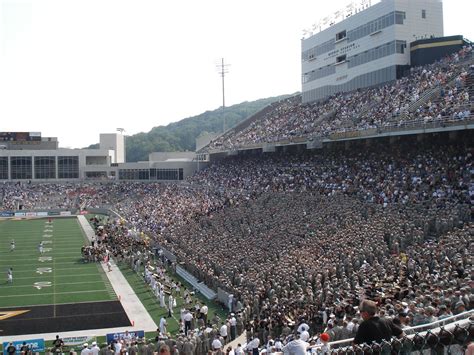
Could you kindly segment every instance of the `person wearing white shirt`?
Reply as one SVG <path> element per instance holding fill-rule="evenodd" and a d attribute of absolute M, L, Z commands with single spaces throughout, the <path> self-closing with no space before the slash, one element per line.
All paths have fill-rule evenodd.
<path fill-rule="evenodd" d="M 253 355 L 258 355 L 259 353 L 259 349 L 260 341 L 258 337 L 254 337 L 247 345 L 246 347 L 247 351 L 251 352 L 252 354 Z"/>
<path fill-rule="evenodd" d="M 304 341 L 305 342 L 307 342 L 310 337 L 309 333 L 307 333 L 309 332 L 305 330 L 300 333 L 300 339 Z"/>
<path fill-rule="evenodd" d="M 205 305 L 204 305 L 200 308 L 200 312 L 204 321 L 205 324 L 207 324 L 208 307 Z"/>
<path fill-rule="evenodd" d="M 168 301 L 168 316 L 171 317 L 172 317 L 174 304 L 174 298 L 170 293 Z"/>
<path fill-rule="evenodd" d="M 183 317 L 185 328 L 185 333 L 186 337 L 188 335 L 188 331 L 191 330 L 191 324 L 193 317 L 192 313 L 190 311 L 186 311 L 186 312 Z"/>
<path fill-rule="evenodd" d="M 307 331 L 308 332 L 310 328 L 308 324 L 303 321 L 299 326 L 298 325 L 297 332 L 299 332 L 300 334 L 305 331 Z"/>
<path fill-rule="evenodd" d="M 213 339 L 211 346 L 212 344 L 212 348 L 214 351 L 222 348 L 222 344 L 218 337 L 216 336 L 214 340 Z"/>
<path fill-rule="evenodd" d="M 277 338 L 275 342 L 274 347 L 277 352 L 281 351 L 281 350 L 283 346 L 283 345 L 280 339 Z"/>
<path fill-rule="evenodd" d="M 90 355 L 92 354 L 91 349 L 89 349 L 88 345 L 86 342 L 83 346 L 83 348 L 81 352 L 81 355 Z"/>
<path fill-rule="evenodd" d="M 244 352 L 240 343 L 239 343 L 234 351 L 234 354 L 237 355 L 244 355 Z"/>
<path fill-rule="evenodd" d="M 166 306 L 165 301 L 165 295 L 164 291 L 162 287 L 160 287 L 159 295 L 160 301 L 160 307 L 164 307 L 163 308 Z"/>
<path fill-rule="evenodd" d="M 227 341 L 227 327 L 226 323 L 223 322 L 221 326 L 219 331 L 220 335 L 224 340 L 224 343 L 228 342 Z"/>
<path fill-rule="evenodd" d="M 122 337 L 123 340 L 125 344 L 129 345 L 131 343 L 132 337 L 130 334 L 128 330 L 127 329 Z"/>
<path fill-rule="evenodd" d="M 237 330 L 236 325 L 237 327 L 237 321 L 234 315 L 234 313 L 231 313 L 231 318 L 229 319 L 230 329 L 231 340 L 233 340 L 236 338 Z"/>
<path fill-rule="evenodd" d="M 93 342 L 92 345 L 91 350 L 91 354 L 94 355 L 98 355 L 100 351 L 100 348 L 98 347 L 96 342 Z"/>
<path fill-rule="evenodd" d="M 283 354 L 286 355 L 292 354 L 293 355 L 306 355 L 307 349 L 309 344 L 301 339 L 298 338 L 289 342 L 289 343 L 282 348 Z"/>
<path fill-rule="evenodd" d="M 163 336 L 166 335 L 167 331 L 167 322 L 165 318 L 163 317 L 161 317 L 159 326 L 160 332 Z"/>
<path fill-rule="evenodd" d="M 121 353 L 122 345 L 121 341 L 117 340 L 118 341 L 114 342 L 114 350 L 116 355 L 119 355 Z"/>

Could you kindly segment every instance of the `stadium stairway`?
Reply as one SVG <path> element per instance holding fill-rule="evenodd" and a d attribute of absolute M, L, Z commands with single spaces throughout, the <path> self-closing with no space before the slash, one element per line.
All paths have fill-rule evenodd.
<path fill-rule="evenodd" d="M 203 283 L 204 282 L 201 282 L 196 278 L 181 267 L 177 265 L 176 270 L 177 274 L 190 284 L 203 295 L 209 300 L 214 300 L 217 296 L 217 294 Z"/>

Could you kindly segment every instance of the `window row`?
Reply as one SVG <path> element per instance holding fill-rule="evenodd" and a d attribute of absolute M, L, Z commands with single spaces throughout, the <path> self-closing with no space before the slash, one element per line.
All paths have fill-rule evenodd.
<path fill-rule="evenodd" d="M 36 157 L 11 157 L 0 157 L 0 180 L 9 180 L 9 166 L 10 168 L 10 179 L 16 180 L 19 179 L 32 179 L 34 170 L 34 179 L 74 179 L 79 178 L 79 158 L 76 156 L 67 156 L 57 157 L 57 164 L 56 161 L 56 157 L 52 156 Z"/>
<path fill-rule="evenodd" d="M 171 169 L 157 169 L 153 168 L 151 169 L 119 169 L 119 180 L 183 180 L 183 168 Z"/>
<path fill-rule="evenodd" d="M 376 19 L 358 27 L 352 30 L 348 31 L 347 36 L 348 42 L 352 42 L 359 39 L 369 35 L 377 32 L 383 29 L 391 26 L 395 24 L 403 24 L 406 17 L 405 12 L 398 11 L 394 11 L 386 15 L 380 17 Z"/>
<path fill-rule="evenodd" d="M 334 49 L 335 49 L 335 41 L 336 40 L 332 39 L 328 41 L 307 50 L 302 53 L 302 60 L 305 61 L 310 61 L 316 58 L 316 56 L 326 53 Z"/>
<path fill-rule="evenodd" d="M 348 58 L 348 68 L 352 68 L 381 58 L 391 55 L 395 53 L 404 53 L 406 45 L 406 41 L 391 41 L 380 46 L 376 47 L 364 52 L 362 52 Z"/>
<path fill-rule="evenodd" d="M 302 78 L 303 83 L 305 83 L 325 77 L 336 73 L 336 69 L 334 65 L 328 65 L 330 66 L 323 67 L 313 71 L 306 73 L 303 74 L 303 80 Z"/>
<path fill-rule="evenodd" d="M 335 38 L 307 50 L 302 53 L 302 61 L 310 61 L 323 54 L 335 49 L 335 42 L 346 38 L 348 42 L 352 42 L 391 26 L 395 24 L 399 24 L 403 25 L 406 18 L 406 13 L 401 11 L 394 11 L 387 14 L 347 32 L 345 30 L 338 33 Z"/>

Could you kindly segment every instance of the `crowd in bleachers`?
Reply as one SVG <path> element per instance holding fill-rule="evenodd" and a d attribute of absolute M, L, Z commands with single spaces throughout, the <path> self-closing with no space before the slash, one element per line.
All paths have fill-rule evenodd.
<path fill-rule="evenodd" d="M 119 219 L 98 230 L 96 240 L 103 252 L 138 268 L 146 264 L 138 255 L 153 255 L 158 248 L 165 248 L 176 256 L 185 268 L 214 289 L 220 287 L 236 296 L 232 308 L 249 328 L 249 341 L 255 334 L 262 344 L 278 337 L 286 338 L 289 328 L 304 321 L 309 325 L 308 335 L 316 336 L 325 330 L 332 341 L 352 336 L 360 321 L 357 306 L 363 298 L 377 299 L 383 313 L 408 326 L 430 322 L 474 308 L 472 259 L 473 249 L 472 199 L 474 194 L 472 148 L 466 143 L 458 145 L 430 145 L 417 147 L 400 144 L 387 147 L 355 148 L 348 151 L 331 150 L 320 153 L 310 153 L 228 158 L 196 174 L 184 185 L 145 183 L 110 183 L 79 185 L 68 194 L 77 196 L 76 204 L 111 205 L 127 222 Z M 42 195 L 41 203 L 49 200 L 48 194 L 57 194 L 57 187 L 44 184 L 35 186 L 6 184 L 11 194 L 24 194 L 25 201 L 31 196 L 32 205 Z"/>
<path fill-rule="evenodd" d="M 143 253 L 158 245 L 174 253 L 188 270 L 213 288 L 220 287 L 236 295 L 232 310 L 238 313 L 248 330 L 249 343 L 258 338 L 259 346 L 274 348 L 276 343 L 283 346 L 292 329 L 303 323 L 309 325 L 307 342 L 316 341 L 324 331 L 332 341 L 352 337 L 361 321 L 357 306 L 365 298 L 375 299 L 381 307 L 381 313 L 392 318 L 403 327 L 425 324 L 474 308 L 472 256 L 474 226 L 471 221 L 473 188 L 472 147 L 447 145 L 437 149 L 433 146 L 417 149 L 400 146 L 359 150 L 262 157 L 237 157 L 215 164 L 189 179 L 190 186 L 146 184 L 122 184 L 123 201 L 117 204 L 117 209 L 131 224 L 125 225 L 117 221 L 106 227 L 110 248 L 119 260 L 125 259 L 135 266 L 137 249 Z M 102 186 L 115 194 L 116 183 Z M 141 230 L 151 239 L 140 238 Z M 207 340 L 212 348 L 212 337 Z"/>
<path fill-rule="evenodd" d="M 205 149 L 231 149 L 254 144 L 281 141 L 297 138 L 305 138 L 324 137 L 332 133 L 351 130 L 361 130 L 401 124 L 407 121 L 418 119 L 426 121 L 444 118 L 464 119 L 470 116 L 472 101 L 465 86 L 467 77 L 473 75 L 472 58 L 472 46 L 467 46 L 459 52 L 430 65 L 412 68 L 407 76 L 393 82 L 377 87 L 336 94 L 321 102 L 303 104 L 294 97 L 283 101 L 273 110 L 241 130 L 222 135 L 210 143 Z M 430 101 L 420 107 L 411 109 L 410 107 L 426 94 L 432 92 L 436 102 Z"/>
<path fill-rule="evenodd" d="M 327 149 L 317 152 L 236 156 L 213 164 L 189 178 L 185 184 L 122 182 L 74 184 L 29 184 L 5 183 L 2 187 L 2 210 L 45 208 L 73 208 L 110 207 L 121 216 L 97 229 L 95 245 L 83 248 L 84 261 L 100 261 L 107 257 L 126 262 L 139 272 L 161 249 L 173 254 L 186 269 L 213 289 L 221 288 L 235 296 L 230 308 L 248 331 L 248 346 L 264 347 L 271 353 L 287 342 L 291 333 L 303 324 L 308 326 L 299 335 L 305 341 L 321 341 L 323 331 L 331 341 L 353 337 L 361 320 L 358 305 L 365 298 L 377 301 L 383 315 L 390 317 L 404 328 L 433 322 L 474 308 L 474 271 L 472 265 L 474 225 L 472 221 L 474 191 L 472 134 L 465 133 L 457 142 L 432 141 L 422 142 L 406 141 L 387 146 L 374 142 L 370 145 L 355 145 L 351 150 Z M 370 128 L 420 118 L 427 121 L 446 116 L 456 119 L 469 118 L 472 98 L 466 85 L 470 62 L 461 60 L 472 52 L 467 47 L 464 51 L 431 66 L 412 69 L 410 75 L 390 85 L 335 96 L 325 103 L 303 105 L 294 98 L 281 102 L 275 110 L 241 130 L 214 142 L 210 147 L 227 147 L 296 137 L 326 134 L 349 128 Z M 211 321 L 213 332 L 200 349 L 211 350 L 216 338 L 224 348 L 225 340 Z M 440 91 L 419 107 L 412 107 L 428 90 Z M 184 343 L 204 332 L 181 335 Z M 145 282 L 152 283 L 145 271 Z"/>

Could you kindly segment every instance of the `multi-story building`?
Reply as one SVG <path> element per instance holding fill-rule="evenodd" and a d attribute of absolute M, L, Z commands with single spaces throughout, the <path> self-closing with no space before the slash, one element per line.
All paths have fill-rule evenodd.
<path fill-rule="evenodd" d="M 193 173 L 200 167 L 204 166 L 205 162 L 198 163 L 195 152 L 157 153 L 150 153 L 148 161 L 129 163 L 125 163 L 125 144 L 123 135 L 118 133 L 104 134 L 100 135 L 99 149 L 76 149 L 58 148 L 58 138 L 42 137 L 40 132 L 0 132 L 0 181 L 63 181 L 86 180 L 147 180 L 151 181 L 170 180 L 182 180 Z"/>
<path fill-rule="evenodd" d="M 410 64 L 410 43 L 423 38 L 443 37 L 443 13 L 441 0 L 382 0 L 370 6 L 366 1 L 359 7 L 354 3 L 313 27 L 314 31 L 322 30 L 302 39 L 302 92 L 303 102 L 309 102 L 323 99 L 333 94 L 381 84 L 399 78 Z M 329 26 L 323 30 L 321 26 Z"/>

